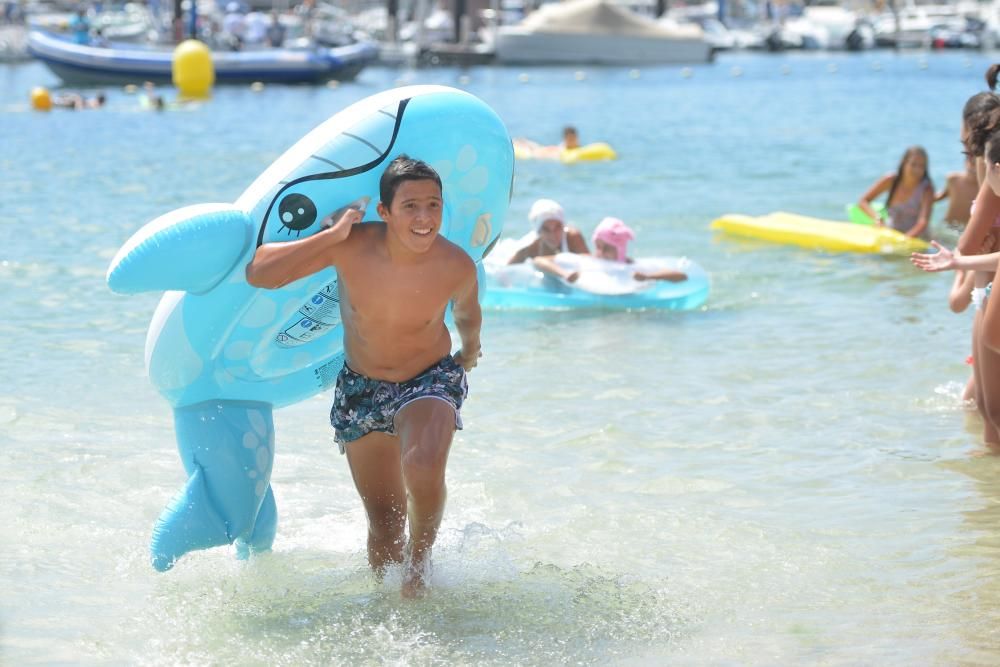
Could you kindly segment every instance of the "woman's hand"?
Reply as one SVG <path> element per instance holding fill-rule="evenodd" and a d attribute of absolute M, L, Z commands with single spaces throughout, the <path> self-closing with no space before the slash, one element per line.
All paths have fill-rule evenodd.
<path fill-rule="evenodd" d="M 938 272 L 957 268 L 956 259 L 957 254 L 933 240 L 930 244 L 938 251 L 932 254 L 912 253 L 910 260 L 916 267 L 928 272 Z"/>

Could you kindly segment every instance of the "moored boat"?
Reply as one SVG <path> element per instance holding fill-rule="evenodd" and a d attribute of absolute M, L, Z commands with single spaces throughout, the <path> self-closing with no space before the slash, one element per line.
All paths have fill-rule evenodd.
<path fill-rule="evenodd" d="M 545 4 L 516 26 L 500 26 L 495 35 L 496 60 L 503 64 L 542 64 L 653 65 L 709 62 L 712 57 L 712 48 L 700 27 L 694 24 L 667 25 L 639 15 L 626 8 L 605 0 L 566 0 L 565 2 Z"/>
<path fill-rule="evenodd" d="M 367 65 L 378 58 L 378 46 L 372 42 L 358 42 L 345 46 L 302 49 L 281 48 L 235 51 L 213 51 L 212 56 L 217 84 L 262 82 L 295 84 L 324 82 L 330 80 L 352 80 Z M 109 47 L 77 44 L 57 35 L 40 31 L 31 31 L 28 36 L 28 50 L 31 55 L 45 64 L 67 84 L 111 83 L 116 84 L 150 82 L 171 83 L 173 50 L 114 43 Z"/>

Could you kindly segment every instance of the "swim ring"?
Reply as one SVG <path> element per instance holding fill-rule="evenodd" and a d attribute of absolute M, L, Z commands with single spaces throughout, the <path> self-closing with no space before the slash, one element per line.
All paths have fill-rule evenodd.
<path fill-rule="evenodd" d="M 483 102 L 469 93 L 441 86 L 412 86 L 379 93 L 349 106 L 313 130 L 272 163 L 233 204 L 202 204 L 179 209 L 151 221 L 124 244 L 109 266 L 106 283 L 117 293 L 167 290 L 152 318 L 146 340 L 146 368 L 152 383 L 173 408 L 177 442 L 188 480 L 181 492 L 168 504 L 153 529 L 150 558 L 156 570 L 167 570 L 188 551 L 235 543 L 239 556 L 270 548 L 276 531 L 277 510 L 270 482 L 275 447 L 272 409 L 300 401 L 332 386 L 344 360 L 336 271 L 330 268 L 274 291 L 254 288 L 245 282 L 245 267 L 261 243 L 302 238 L 320 231 L 323 218 L 351 206 L 373 214 L 381 172 L 390 161 L 403 152 L 430 163 L 442 177 L 444 200 L 442 234 L 479 262 L 500 234 L 512 187 L 513 157 L 510 138 L 500 118 Z"/>
<path fill-rule="evenodd" d="M 505 264 L 514 242 L 507 240 L 498 245 L 496 252 L 484 261 L 486 276 L 486 293 L 482 301 L 484 308 L 507 309 L 558 309 L 565 308 L 690 310 L 705 304 L 709 291 L 708 274 L 696 263 L 684 257 L 656 257 L 639 259 L 629 264 L 614 262 L 586 255 L 561 253 L 554 256 L 556 264 L 581 274 L 574 284 L 542 273 L 529 262 L 512 265 Z M 636 281 L 633 276 L 635 271 L 652 271 L 673 268 L 687 274 L 687 280 L 678 282 L 658 281 Z"/>
<path fill-rule="evenodd" d="M 711 228 L 725 235 L 836 252 L 848 252 L 905 255 L 915 251 L 925 250 L 929 245 L 925 240 L 908 237 L 892 228 L 818 219 L 786 212 L 777 212 L 757 217 L 735 214 L 725 215 L 711 222 Z"/>
<path fill-rule="evenodd" d="M 613 160 L 617 159 L 617 153 L 609 144 L 601 142 L 597 142 L 570 149 L 562 149 L 560 152 L 560 160 L 564 163 L 568 164 L 583 161 L 600 161 Z"/>
<path fill-rule="evenodd" d="M 546 159 L 553 160 L 557 159 L 567 164 L 583 161 L 601 161 L 617 159 L 617 153 L 608 143 L 598 142 L 570 149 L 561 149 L 557 152 L 553 150 L 549 151 L 534 150 L 530 146 L 520 142 L 515 142 L 514 147 L 515 158 L 521 160 Z"/>

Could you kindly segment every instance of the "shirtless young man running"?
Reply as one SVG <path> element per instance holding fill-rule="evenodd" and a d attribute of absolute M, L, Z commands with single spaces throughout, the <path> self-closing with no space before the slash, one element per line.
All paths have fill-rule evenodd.
<path fill-rule="evenodd" d="M 429 165 L 402 155 L 391 162 L 381 177 L 378 212 L 385 224 L 361 224 L 362 213 L 350 208 L 329 228 L 306 239 L 261 245 L 245 271 L 250 285 L 275 289 L 332 265 L 337 269 L 344 334 L 345 364 L 337 381 L 331 419 L 341 451 L 345 453 L 368 518 L 368 560 L 379 577 L 390 563 L 404 563 L 403 597 L 418 597 L 426 587 L 431 551 L 443 514 L 446 496 L 445 468 L 455 429 L 462 428 L 460 410 L 467 392 L 466 373 L 478 364 L 482 320 L 475 263 L 462 249 L 439 235 L 443 207 L 441 179 Z M 450 301 L 462 349 L 452 357 L 451 337 L 443 318 Z M 403 539 L 408 518 L 410 540 Z"/>

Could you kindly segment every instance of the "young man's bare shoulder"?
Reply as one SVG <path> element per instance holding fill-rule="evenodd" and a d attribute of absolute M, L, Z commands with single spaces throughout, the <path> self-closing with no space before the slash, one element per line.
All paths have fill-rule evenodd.
<path fill-rule="evenodd" d="M 350 237 L 355 237 L 364 240 L 373 240 L 384 236 L 386 229 L 386 224 L 381 221 L 370 221 L 355 225 L 352 229 Z"/>
<path fill-rule="evenodd" d="M 385 223 L 381 222 L 366 222 L 353 226 L 345 242 L 345 249 L 351 252 L 357 252 L 376 247 L 380 243 L 384 240 L 386 227 Z"/>
<path fill-rule="evenodd" d="M 474 263 L 470 256 L 459 246 L 443 236 L 439 236 L 435 246 L 435 250 L 440 260 L 443 260 L 451 264 L 466 266 L 470 268 L 474 268 Z"/>

